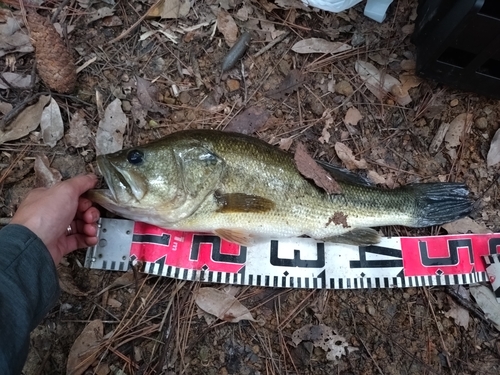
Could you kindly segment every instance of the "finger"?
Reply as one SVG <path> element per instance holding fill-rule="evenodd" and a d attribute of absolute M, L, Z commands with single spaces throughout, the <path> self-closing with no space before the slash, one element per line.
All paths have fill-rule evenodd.
<path fill-rule="evenodd" d="M 81 218 L 84 222 L 89 223 L 95 223 L 99 220 L 100 216 L 100 210 L 95 207 L 90 207 L 89 209 L 82 213 Z"/>
<path fill-rule="evenodd" d="M 97 176 L 93 174 L 88 174 L 84 175 L 80 175 L 72 178 L 68 180 L 63 181 L 60 186 L 64 186 L 72 191 L 78 197 L 87 191 L 95 186 L 97 182 Z"/>
<path fill-rule="evenodd" d="M 66 244 L 67 252 L 66 254 L 78 249 L 85 248 L 87 247 L 96 245 L 98 241 L 97 237 L 92 237 L 86 236 L 83 234 L 78 233 L 66 237 Z"/>
<path fill-rule="evenodd" d="M 78 221 L 74 222 L 77 230 L 76 234 L 77 233 L 83 234 L 87 236 L 94 237 L 97 235 L 97 224 L 93 223 L 87 223 L 78 220 Z"/>
<path fill-rule="evenodd" d="M 83 212 L 87 211 L 92 205 L 92 203 L 89 199 L 82 197 L 80 197 L 78 201 L 78 211 Z"/>

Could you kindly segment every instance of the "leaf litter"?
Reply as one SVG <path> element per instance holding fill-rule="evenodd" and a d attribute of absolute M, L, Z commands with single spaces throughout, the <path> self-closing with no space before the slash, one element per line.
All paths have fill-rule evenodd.
<path fill-rule="evenodd" d="M 97 155 L 112 153 L 121 150 L 123 146 L 123 137 L 128 121 L 127 117 L 123 111 L 120 99 L 116 99 L 108 105 L 104 112 L 104 116 L 99 123 L 96 135 L 96 151 Z"/>
<path fill-rule="evenodd" d="M 50 147 L 54 147 L 59 139 L 63 138 L 64 132 L 64 126 L 59 106 L 55 100 L 51 98 L 49 105 L 43 109 L 40 123 L 42 138 L 45 144 L 49 145 Z"/>
<path fill-rule="evenodd" d="M 316 185 L 330 194 L 341 194 L 342 191 L 340 186 L 331 175 L 314 160 L 308 153 L 304 145 L 300 141 L 297 145 L 294 155 L 294 161 L 297 168 L 302 175 L 307 178 L 313 180 Z"/>
<path fill-rule="evenodd" d="M 234 297 L 224 292 L 214 288 L 208 287 L 204 287 L 195 292 L 194 295 L 195 302 L 199 308 L 208 313 L 213 315 L 222 320 L 227 322 L 236 323 L 242 320 L 246 320 L 255 321 L 255 320 L 249 310 Z"/>

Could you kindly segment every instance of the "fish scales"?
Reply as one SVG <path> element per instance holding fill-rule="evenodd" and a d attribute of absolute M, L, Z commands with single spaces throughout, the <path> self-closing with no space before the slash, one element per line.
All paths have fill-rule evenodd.
<path fill-rule="evenodd" d="M 192 231 L 214 232 L 229 240 L 243 245 L 272 238 L 292 237 L 306 235 L 319 240 L 360 244 L 378 243 L 379 236 L 370 226 L 401 225 L 415 227 L 440 224 L 467 215 L 472 207 L 465 185 L 453 183 L 412 184 L 398 189 L 387 190 L 348 181 L 340 170 L 332 174 L 342 188 L 342 194 L 330 195 L 300 174 L 290 155 L 256 138 L 240 134 L 207 130 L 192 130 L 174 133 L 150 144 L 99 157 L 97 162 L 111 191 L 94 190 L 88 197 L 106 208 L 125 217 L 173 229 Z M 135 151 L 140 161 L 133 158 Z"/>

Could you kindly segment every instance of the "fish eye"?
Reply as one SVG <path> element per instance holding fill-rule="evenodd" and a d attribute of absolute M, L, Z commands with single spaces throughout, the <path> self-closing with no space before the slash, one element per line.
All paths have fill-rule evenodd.
<path fill-rule="evenodd" d="M 142 151 L 135 149 L 131 149 L 127 154 L 127 159 L 130 164 L 137 165 L 141 164 L 143 161 L 143 159 L 144 155 Z"/>

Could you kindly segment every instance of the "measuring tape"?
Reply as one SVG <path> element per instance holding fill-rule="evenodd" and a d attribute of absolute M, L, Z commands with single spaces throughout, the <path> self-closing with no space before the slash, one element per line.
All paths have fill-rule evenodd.
<path fill-rule="evenodd" d="M 186 280 L 245 285 L 296 288 L 340 289 L 409 287 L 469 284 L 488 281 L 492 284 L 497 297 L 500 298 L 500 233 L 490 234 L 471 234 L 419 237 L 384 237 L 378 245 L 358 246 L 318 242 L 308 238 L 281 239 L 247 247 L 228 242 L 215 235 L 175 231 L 129 220 L 104 218 L 99 221 L 98 244 L 88 249 L 85 263 L 86 267 L 94 269 L 126 271 L 131 261 L 141 265 L 140 271 L 150 274 Z"/>

